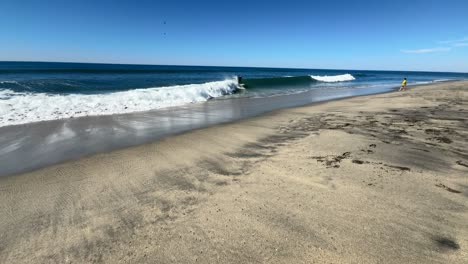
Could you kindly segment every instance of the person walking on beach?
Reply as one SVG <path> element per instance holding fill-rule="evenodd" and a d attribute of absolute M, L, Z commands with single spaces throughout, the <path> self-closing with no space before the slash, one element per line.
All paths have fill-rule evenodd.
<path fill-rule="evenodd" d="M 406 88 L 407 80 L 405 77 L 404 80 L 403 80 L 400 88 L 399 91 L 404 91 Z"/>

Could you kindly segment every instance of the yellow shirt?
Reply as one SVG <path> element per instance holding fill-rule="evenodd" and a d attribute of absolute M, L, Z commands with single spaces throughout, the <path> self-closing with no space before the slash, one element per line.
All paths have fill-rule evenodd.
<path fill-rule="evenodd" d="M 402 85 L 402 86 L 406 86 L 407 80 L 403 80 Z"/>

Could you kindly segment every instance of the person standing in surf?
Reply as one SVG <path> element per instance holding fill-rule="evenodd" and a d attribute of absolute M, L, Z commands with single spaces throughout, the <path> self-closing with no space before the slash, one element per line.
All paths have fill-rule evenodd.
<path fill-rule="evenodd" d="M 406 88 L 407 83 L 407 79 L 405 77 L 404 80 L 403 80 L 400 88 L 399 91 L 404 91 Z"/>

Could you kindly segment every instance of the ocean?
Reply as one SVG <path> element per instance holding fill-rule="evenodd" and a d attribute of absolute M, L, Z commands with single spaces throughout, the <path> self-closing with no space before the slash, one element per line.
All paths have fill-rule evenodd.
<path fill-rule="evenodd" d="M 86 63 L 13 62 L 0 62 L 0 126 L 18 125 L 43 121 L 91 116 L 110 115 L 141 112 L 180 106 L 186 106 L 211 100 L 246 98 L 265 98 L 304 93 L 314 91 L 314 96 L 308 101 L 313 102 L 336 98 L 389 91 L 399 86 L 404 77 L 408 78 L 408 85 L 427 83 L 446 80 L 468 79 L 468 74 L 461 73 L 344 70 L 264 68 L 240 67 L 163 66 L 151 65 L 94 64 Z M 245 89 L 239 89 L 235 76 L 242 76 Z M 308 102 L 301 100 L 301 105 Z"/>

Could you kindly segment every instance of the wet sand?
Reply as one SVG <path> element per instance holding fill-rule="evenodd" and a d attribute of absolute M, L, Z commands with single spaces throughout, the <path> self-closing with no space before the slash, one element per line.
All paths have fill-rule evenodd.
<path fill-rule="evenodd" d="M 466 263 L 468 253 L 468 82 L 447 82 L 414 88 L 407 91 L 359 97 L 315 105 L 282 110 L 258 117 L 198 130 L 166 138 L 157 142 L 96 155 L 48 167 L 25 174 L 0 178 L 0 263 L 313 263 Z"/>

